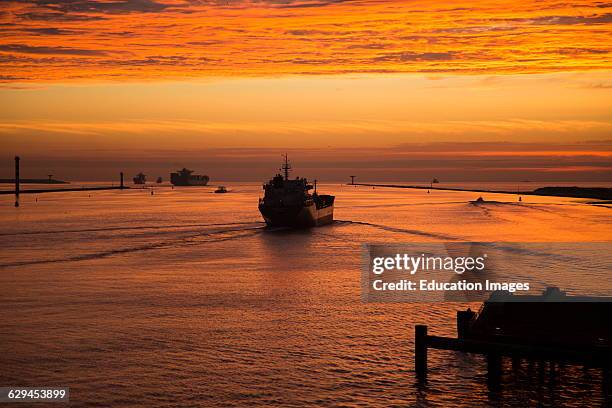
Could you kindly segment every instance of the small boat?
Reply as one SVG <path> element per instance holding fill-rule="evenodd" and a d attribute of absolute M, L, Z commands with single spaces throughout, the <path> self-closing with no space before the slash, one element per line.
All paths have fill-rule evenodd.
<path fill-rule="evenodd" d="M 162 177 L 161 176 L 157 178 L 156 182 L 157 184 L 161 184 L 163 181 Z"/>
<path fill-rule="evenodd" d="M 493 200 L 486 200 L 481 196 L 474 200 L 468 202 L 474 205 L 485 204 L 508 204 L 508 202 L 499 201 Z"/>
<path fill-rule="evenodd" d="M 225 186 L 218 186 L 218 188 L 213 192 L 216 193 L 226 193 L 228 192 Z"/>

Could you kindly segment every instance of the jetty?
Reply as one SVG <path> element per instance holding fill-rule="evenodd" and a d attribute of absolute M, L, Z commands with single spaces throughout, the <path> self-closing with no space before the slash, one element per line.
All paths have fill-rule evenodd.
<path fill-rule="evenodd" d="M 407 185 L 368 183 L 357 183 L 351 182 L 346 185 L 375 187 L 430 190 L 483 193 L 519 195 L 544 196 L 578 198 L 586 198 L 604 200 L 612 200 L 612 188 L 594 187 L 546 187 L 540 188 L 530 191 L 513 191 L 501 190 L 479 189 L 469 189 L 461 188 L 443 187 Z"/>
<path fill-rule="evenodd" d="M 422 381 L 427 379 L 428 349 L 449 350 L 486 355 L 488 386 L 499 387 L 503 366 L 503 358 L 511 358 L 513 367 L 523 359 L 539 363 L 542 369 L 549 362 L 550 371 L 554 369 L 556 363 L 565 363 L 602 368 L 606 384 L 612 365 L 612 326 L 608 323 L 612 310 L 612 297 L 590 297 L 568 296 L 557 288 L 547 288 L 541 296 L 515 295 L 504 291 L 494 292 L 477 313 L 469 309 L 457 312 L 457 338 L 429 335 L 427 325 L 415 325 L 415 370 L 417 378 Z"/>
<path fill-rule="evenodd" d="M 20 179 L 20 183 L 23 184 L 70 184 L 69 182 L 60 180 L 58 180 L 48 177 L 50 178 L 44 179 Z M 15 183 L 15 179 L 0 179 L 0 184 L 11 184 Z"/>
<path fill-rule="evenodd" d="M 131 187 L 123 186 L 110 186 L 90 187 L 86 187 L 74 187 L 54 189 L 36 189 L 20 190 L 19 194 L 27 194 L 50 193 L 66 192 L 87 191 L 115 190 L 129 189 Z M 4 190 L 0 191 L 0 195 L 4 195 L 15 194 L 14 190 Z"/>
<path fill-rule="evenodd" d="M 8 190 L 0 191 L 0 195 L 15 194 L 15 207 L 20 207 L 19 200 L 20 194 L 28 194 L 51 193 L 63 192 L 86 191 L 117 190 L 121 190 L 130 188 L 124 185 L 124 175 L 122 171 L 120 174 L 120 186 L 103 186 L 87 187 L 83 186 L 79 187 L 59 188 L 49 189 L 46 188 L 22 190 L 20 185 L 23 183 L 37 183 L 40 179 L 25 179 L 26 181 L 20 178 L 20 157 L 16 155 L 14 159 L 15 165 L 15 176 L 12 181 L 15 185 L 14 191 Z M 48 175 L 48 179 L 43 179 L 43 184 L 67 184 L 66 182 L 52 179 L 52 175 Z"/>

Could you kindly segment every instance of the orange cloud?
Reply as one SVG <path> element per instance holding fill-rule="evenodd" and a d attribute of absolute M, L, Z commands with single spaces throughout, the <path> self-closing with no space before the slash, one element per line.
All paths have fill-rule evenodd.
<path fill-rule="evenodd" d="M 609 70 L 612 5 L 593 1 L 558 2 L 553 0 L 508 2 L 499 0 L 477 1 L 375 1 L 309 0 L 213 1 L 191 2 L 163 0 L 119 0 L 110 2 L 99 0 L 14 0 L 3 3 L 0 13 L 0 82 L 109 80 L 145 80 L 228 76 L 327 75 L 353 73 L 432 73 L 487 74 Z"/>

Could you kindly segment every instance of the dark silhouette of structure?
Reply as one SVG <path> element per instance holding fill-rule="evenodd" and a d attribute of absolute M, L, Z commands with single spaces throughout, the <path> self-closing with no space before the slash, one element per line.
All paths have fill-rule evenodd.
<path fill-rule="evenodd" d="M 207 175 L 199 175 L 193 174 L 193 171 L 186 168 L 177 171 L 170 174 L 170 180 L 172 185 L 179 186 L 206 186 L 210 179 Z"/>
<path fill-rule="evenodd" d="M 335 197 L 330 195 L 321 195 L 315 190 L 312 194 L 308 192 L 314 188 L 312 184 L 308 183 L 307 179 L 298 177 L 294 179 L 289 179 L 289 171 L 291 167 L 285 154 L 283 164 L 281 169 L 282 173 L 277 174 L 263 186 L 265 196 L 259 200 L 259 209 L 265 221 L 268 226 L 296 227 L 298 228 L 319 226 L 333 222 L 333 209 Z"/>
<path fill-rule="evenodd" d="M 352 175 L 350 176 L 351 178 L 351 185 L 352 185 L 356 184 L 354 182 L 354 180 L 356 176 Z"/>
<path fill-rule="evenodd" d="M 120 172 L 120 189 L 124 189 L 124 173 L 122 172 Z"/>
<path fill-rule="evenodd" d="M 15 207 L 19 207 L 20 182 L 20 158 L 19 156 L 15 156 Z"/>
<path fill-rule="evenodd" d="M 286 153 L 284 156 L 284 162 L 282 166 L 282 170 L 284 171 L 284 176 L 285 180 L 288 180 L 289 178 L 289 172 L 291 168 L 291 167 L 288 161 L 288 157 Z"/>
<path fill-rule="evenodd" d="M 487 382 L 490 389 L 499 388 L 503 365 L 502 357 L 511 357 L 515 362 L 521 359 L 543 362 L 562 362 L 603 368 L 605 375 L 612 365 L 612 349 L 610 342 L 612 335 L 612 328 L 609 324 L 609 317 L 612 312 L 612 298 L 602 297 L 568 296 L 557 288 L 548 287 L 541 296 L 515 295 L 505 292 L 494 292 L 477 313 L 469 309 L 457 312 L 457 338 L 428 335 L 428 327 L 424 325 L 415 325 L 415 372 L 419 380 L 425 380 L 427 376 L 427 359 L 428 349 L 438 349 L 460 351 L 487 355 Z"/>
<path fill-rule="evenodd" d="M 146 183 L 146 176 L 144 173 L 140 172 L 134 177 L 133 178 L 133 182 L 134 184 L 143 185 Z"/>
<path fill-rule="evenodd" d="M 20 205 L 19 199 L 21 194 L 58 193 L 62 192 L 85 191 L 112 190 L 130 188 L 123 185 L 123 172 L 120 173 L 121 179 L 121 184 L 119 187 L 115 186 L 105 187 L 79 187 L 55 189 L 46 188 L 26 189 L 21 192 L 20 183 L 51 184 L 69 184 L 65 181 L 53 180 L 52 178 L 46 179 L 20 179 L 20 156 L 14 156 L 15 166 L 15 175 L 14 179 L 0 179 L 0 182 L 5 183 L 14 183 L 15 187 L 14 192 L 9 189 L 5 190 L 0 190 L 0 195 L 15 194 L 15 207 L 19 207 Z"/>
<path fill-rule="evenodd" d="M 521 192 L 521 196 L 547 196 L 560 197 L 589 198 L 603 200 L 612 200 L 612 188 L 598 187 L 544 187 L 529 191 L 525 191 Z M 389 188 L 420 189 L 429 190 L 452 191 L 459 191 L 502 194 L 510 194 L 516 197 L 517 191 L 478 189 L 443 187 L 434 187 L 433 182 L 428 186 L 405 185 L 393 184 L 355 183 L 355 185 L 362 186 L 371 186 Z"/>

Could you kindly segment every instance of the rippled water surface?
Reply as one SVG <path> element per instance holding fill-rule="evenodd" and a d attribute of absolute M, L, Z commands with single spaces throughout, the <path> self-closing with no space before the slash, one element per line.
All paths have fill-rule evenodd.
<path fill-rule="evenodd" d="M 537 368 L 526 363 L 511 370 L 508 361 L 500 392 L 490 392 L 486 384 L 486 364 L 480 356 L 431 350 L 428 384 L 417 384 L 413 370 L 413 325 L 427 323 L 434 334 L 454 335 L 456 309 L 479 304 L 363 304 L 360 298 L 360 252 L 362 243 L 450 241 L 611 241 L 612 221 L 610 206 L 586 204 L 586 200 L 528 196 L 519 204 L 516 196 L 487 194 L 486 199 L 500 201 L 476 206 L 468 203 L 477 193 L 371 188 L 323 184 L 319 190 L 336 194 L 335 224 L 307 231 L 265 229 L 256 207 L 260 184 L 228 184 L 229 194 L 212 194 L 213 188 L 156 188 L 153 196 L 149 189 L 23 195 L 20 209 L 14 209 L 12 196 L 0 196 L 0 294 L 0 385 L 31 386 L 70 386 L 72 406 L 228 406 L 311 405 L 330 406 L 415 405 L 447 406 L 548 405 L 584 406 L 604 404 L 599 370 L 562 366 L 553 380 L 536 376 Z"/>

